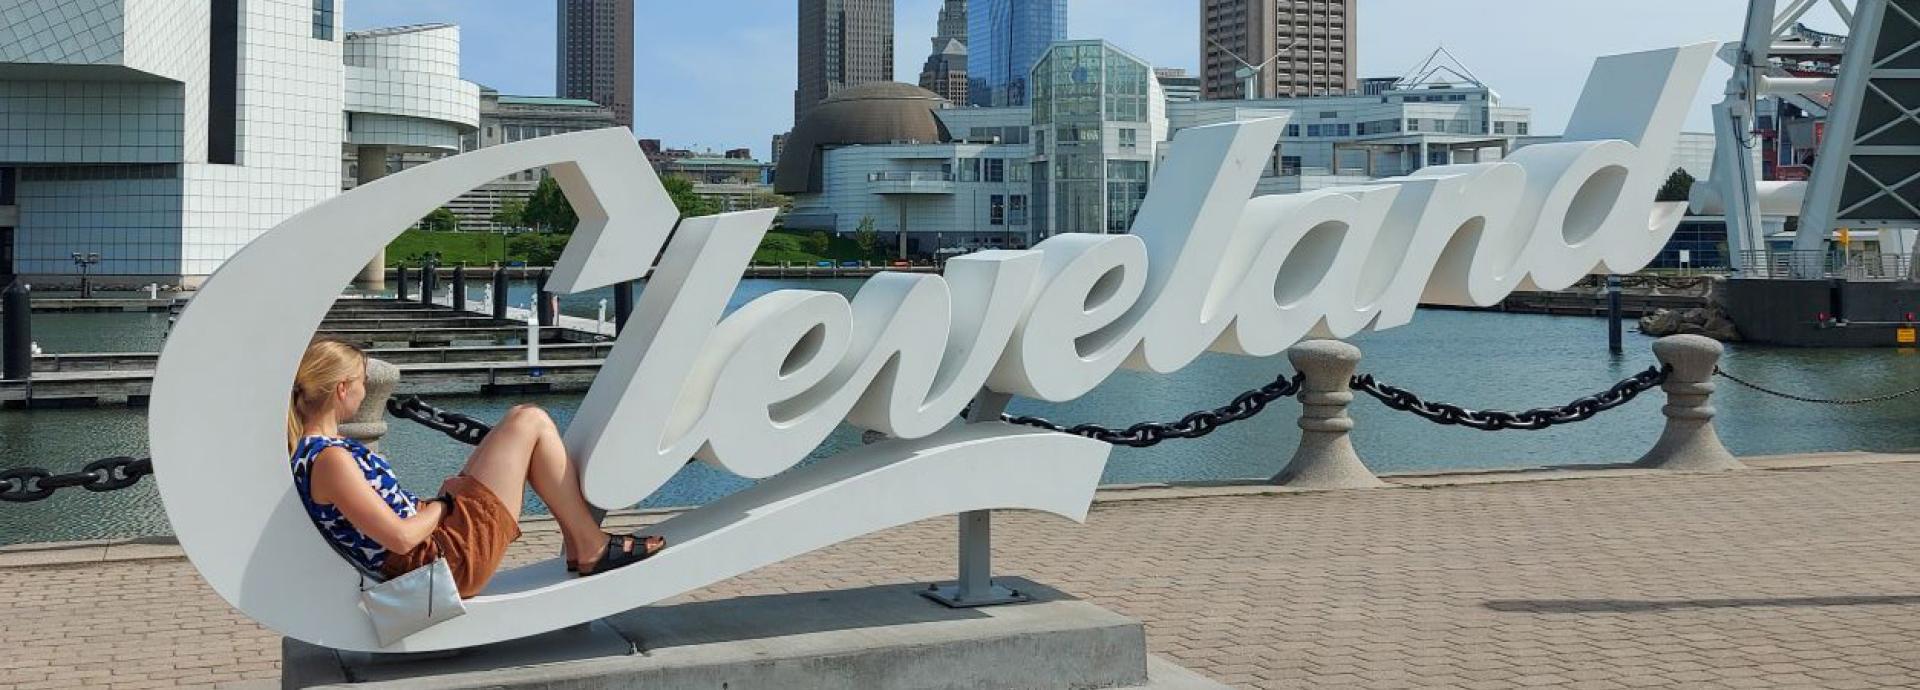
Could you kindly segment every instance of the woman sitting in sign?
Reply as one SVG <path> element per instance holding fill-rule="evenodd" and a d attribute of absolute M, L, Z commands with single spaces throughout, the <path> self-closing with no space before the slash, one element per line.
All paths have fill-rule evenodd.
<path fill-rule="evenodd" d="M 549 507 L 561 528 L 568 571 L 591 576 L 643 560 L 664 548 L 664 540 L 656 536 L 615 535 L 602 532 L 581 492 L 578 467 L 568 457 L 556 425 L 544 411 L 532 405 L 515 406 L 485 437 L 460 473 L 444 481 L 439 497 L 422 500 L 402 488 L 386 459 L 356 441 L 339 436 L 339 425 L 353 415 L 364 399 L 367 357 L 360 349 L 345 343 L 324 340 L 311 343 L 301 360 L 291 393 L 286 434 L 295 487 L 311 519 L 362 568 L 392 578 L 445 557 L 463 599 L 481 592 L 501 564 L 507 545 L 522 535 L 517 522 L 528 485 Z"/>

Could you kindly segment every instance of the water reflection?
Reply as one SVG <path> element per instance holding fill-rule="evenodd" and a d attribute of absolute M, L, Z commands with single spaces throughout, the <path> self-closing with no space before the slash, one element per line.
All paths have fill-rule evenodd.
<path fill-rule="evenodd" d="M 1410 326 L 1355 338 L 1365 355 L 1361 370 L 1424 395 L 1475 408 L 1521 409 L 1563 403 L 1594 392 L 1652 364 L 1651 339 L 1631 333 L 1623 357 L 1607 355 L 1605 322 L 1595 319 L 1426 310 Z M 1661 395 L 1654 392 L 1588 423 L 1535 432 L 1491 433 L 1433 425 L 1361 398 L 1354 406 L 1355 443 L 1370 466 L 1381 473 L 1630 461 L 1648 448 L 1661 427 Z M 1768 397 L 1722 381 L 1716 396 L 1721 437 L 1740 455 L 1836 450 L 1920 450 L 1920 406 L 1913 401 L 1858 407 L 1815 406 Z M 1017 400 L 1011 411 L 1072 423 L 1128 424 L 1144 420 L 1172 420 L 1196 409 L 1216 406 L 1291 369 L 1282 356 L 1265 360 L 1209 354 L 1174 376 L 1154 376 L 1122 371 L 1081 400 L 1056 405 Z M 1262 416 L 1221 430 L 1206 438 L 1147 449 L 1115 449 L 1103 480 L 1111 483 L 1261 478 L 1276 474 L 1298 441 L 1297 405 L 1284 401 Z M 1724 364 L 1731 371 L 1792 391 L 1823 397 L 1856 397 L 1920 386 L 1920 356 L 1913 351 L 1784 349 L 1734 345 Z M 0 468 L 32 465 L 68 472 L 102 456 L 145 452 L 144 414 L 136 409 L 0 411 Z M 0 544 L 161 534 L 168 530 L 151 483 L 106 495 L 69 490 L 45 502 L 0 506 Z M 35 316 L 36 337 L 48 351 L 155 350 L 166 325 L 166 314 L 48 314 Z M 429 493 L 464 461 L 469 449 L 416 425 L 395 423 L 385 445 L 409 489 Z M 689 465 L 642 506 L 702 504 L 750 483 L 699 462 Z M 542 404 L 565 426 L 581 402 L 578 393 L 507 398 L 447 394 L 428 396 L 437 405 L 494 420 L 519 401 Z M 863 280 L 745 280 L 730 309 L 778 288 L 824 290 L 851 295 Z M 562 297 L 562 312 L 591 319 L 609 290 Z M 844 426 L 811 455 L 814 461 L 858 444 L 858 433 Z M 509 298 L 522 305 L 532 297 L 532 283 L 518 280 Z M 530 498 L 527 510 L 540 513 L 543 508 Z"/>

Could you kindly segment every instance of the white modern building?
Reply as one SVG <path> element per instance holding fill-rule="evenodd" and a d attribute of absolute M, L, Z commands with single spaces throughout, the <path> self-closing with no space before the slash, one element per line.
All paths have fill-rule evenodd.
<path fill-rule="evenodd" d="M 448 25 L 346 35 L 341 28 L 345 0 L 0 0 L 0 203 L 0 258 L 12 258 L 0 270 L 52 281 L 80 272 L 77 258 L 98 259 L 88 270 L 117 284 L 196 284 L 252 239 L 289 216 L 340 192 L 342 151 L 458 150 L 459 136 L 477 124 L 477 88 L 458 78 L 458 31 Z"/>
<path fill-rule="evenodd" d="M 878 83 L 855 86 L 820 103 L 790 136 L 776 172 L 776 192 L 794 196 L 794 205 L 784 219 L 785 229 L 850 234 L 869 224 L 891 247 L 898 247 L 903 233 L 909 254 L 928 255 L 944 247 L 1025 247 L 1030 243 L 1029 133 L 1032 119 L 1028 108 L 952 108 L 936 93 L 905 84 Z"/>
<path fill-rule="evenodd" d="M 1531 109 L 1503 104 L 1497 92 L 1483 85 L 1467 83 L 1411 84 L 1386 89 L 1375 95 L 1170 103 L 1169 119 L 1174 132 L 1190 127 L 1292 114 L 1270 173 L 1257 190 L 1262 194 L 1298 192 L 1407 174 L 1426 166 L 1499 160 L 1531 132 Z"/>
<path fill-rule="evenodd" d="M 1101 40 L 1055 42 L 1032 69 L 1031 87 L 1034 207 L 1039 212 L 1035 223 L 1036 239 L 1064 232 L 1126 233 L 1145 197 L 1160 143 L 1169 137 L 1166 96 L 1150 64 Z"/>
<path fill-rule="evenodd" d="M 796 230 L 824 230 L 847 235 L 868 224 L 898 246 L 898 233 L 905 233 L 908 253 L 924 255 L 938 251 L 1027 246 L 1057 232 L 1125 232 L 1144 197 L 1161 142 L 1167 138 L 1166 98 L 1149 64 L 1099 40 L 1054 43 L 1032 70 L 1030 107 L 950 108 L 931 92 L 900 84 L 864 85 L 827 101 L 796 129 L 781 157 L 776 189 L 796 197 L 784 226 Z"/>

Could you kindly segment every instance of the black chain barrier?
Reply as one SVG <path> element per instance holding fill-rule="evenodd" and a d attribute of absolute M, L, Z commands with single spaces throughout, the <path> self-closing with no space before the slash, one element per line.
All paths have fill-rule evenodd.
<path fill-rule="evenodd" d="M 387 412 L 397 417 L 410 420 L 440 432 L 461 443 L 477 446 L 491 430 L 491 426 L 469 415 L 439 409 L 426 403 L 417 396 L 410 396 L 400 399 L 388 399 Z"/>
<path fill-rule="evenodd" d="M 1371 395 L 1393 409 L 1405 411 L 1438 423 L 1484 430 L 1535 430 L 1582 421 L 1621 405 L 1664 382 L 1670 370 L 1654 367 L 1621 381 L 1603 393 L 1578 399 L 1567 405 L 1517 412 L 1469 410 L 1455 405 L 1425 401 L 1409 391 L 1378 382 L 1370 375 L 1355 376 L 1351 388 Z M 1222 407 L 1191 413 L 1174 422 L 1141 422 L 1121 429 L 1093 424 L 1064 425 L 1034 416 L 1001 415 L 1004 422 L 1070 434 L 1120 446 L 1145 448 L 1170 440 L 1201 438 L 1224 426 L 1259 415 L 1272 403 L 1299 394 L 1303 388 L 1304 374 L 1280 375 L 1266 385 L 1242 393 Z M 20 503 L 44 500 L 62 488 L 79 487 L 96 493 L 128 488 L 154 472 L 151 459 L 117 456 L 91 462 L 80 471 L 57 475 L 41 468 L 22 468 L 0 471 L 0 502 Z M 491 426 L 472 416 L 436 408 L 414 395 L 387 401 L 387 411 L 394 416 L 416 422 L 467 445 L 478 445 L 491 430 Z M 1920 389 L 1858 401 L 1824 401 L 1769 391 L 1717 370 L 1717 374 L 1764 392 L 1801 401 L 1834 404 L 1863 404 L 1920 393 Z"/>
<path fill-rule="evenodd" d="M 1920 393 L 1920 387 L 1898 392 L 1864 398 L 1848 399 L 1824 399 L 1793 394 L 1772 389 L 1741 378 L 1716 367 L 1715 375 L 1725 378 L 1743 387 L 1771 396 L 1793 401 L 1815 404 L 1838 406 L 1853 406 L 1892 401 Z"/>
<path fill-rule="evenodd" d="M 116 456 L 93 461 L 77 472 L 56 474 L 40 468 L 22 468 L 0 471 L 0 502 L 22 503 L 42 500 L 53 495 L 55 491 L 63 488 L 80 487 L 93 492 L 107 492 L 126 488 L 137 484 L 142 477 L 152 474 L 153 470 L 151 459 Z"/>
<path fill-rule="evenodd" d="M 1442 425 L 1456 425 L 1484 431 L 1522 430 L 1531 431 L 1588 420 L 1600 413 L 1623 405 L 1639 395 L 1664 383 L 1670 372 L 1666 367 L 1652 367 L 1617 383 L 1604 392 L 1581 398 L 1562 406 L 1539 408 L 1518 412 L 1470 410 L 1456 405 L 1425 401 L 1409 391 L 1378 382 L 1372 375 L 1354 376 L 1350 386 L 1377 399 L 1390 408 L 1407 412 Z"/>
<path fill-rule="evenodd" d="M 1295 395 L 1301 390 L 1304 375 L 1280 376 L 1267 385 L 1244 392 L 1222 407 L 1192 413 L 1175 422 L 1143 422 L 1124 428 L 1113 428 L 1090 424 L 1066 426 L 1039 417 L 1002 415 L 1002 422 L 1051 430 L 1122 446 L 1141 448 L 1156 445 L 1166 440 L 1200 438 L 1223 426 L 1258 415 L 1271 403 Z"/>

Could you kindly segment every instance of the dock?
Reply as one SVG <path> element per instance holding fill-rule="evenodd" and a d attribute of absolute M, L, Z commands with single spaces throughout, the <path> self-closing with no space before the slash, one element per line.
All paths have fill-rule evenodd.
<path fill-rule="evenodd" d="M 560 317 L 556 326 L 540 328 L 540 362 L 527 362 L 525 309 L 509 309 L 509 319 L 499 320 L 475 312 L 388 299 L 348 298 L 336 302 L 315 335 L 336 338 L 367 349 L 370 356 L 395 364 L 402 371 L 396 394 L 427 392 L 516 393 L 586 390 L 613 346 L 612 326 L 574 317 Z M 35 408 L 86 407 L 114 403 L 143 407 L 149 400 L 159 353 L 73 353 L 40 355 L 33 358 L 33 378 L 26 380 L 0 380 L 0 405 Z"/>
<path fill-rule="evenodd" d="M 143 297 L 133 297 L 95 298 L 35 297 L 32 302 L 32 313 L 169 313 L 186 302 L 186 297 L 163 297 L 151 299 Z M 4 307 L 0 307 L 0 313 L 4 313 Z"/>

